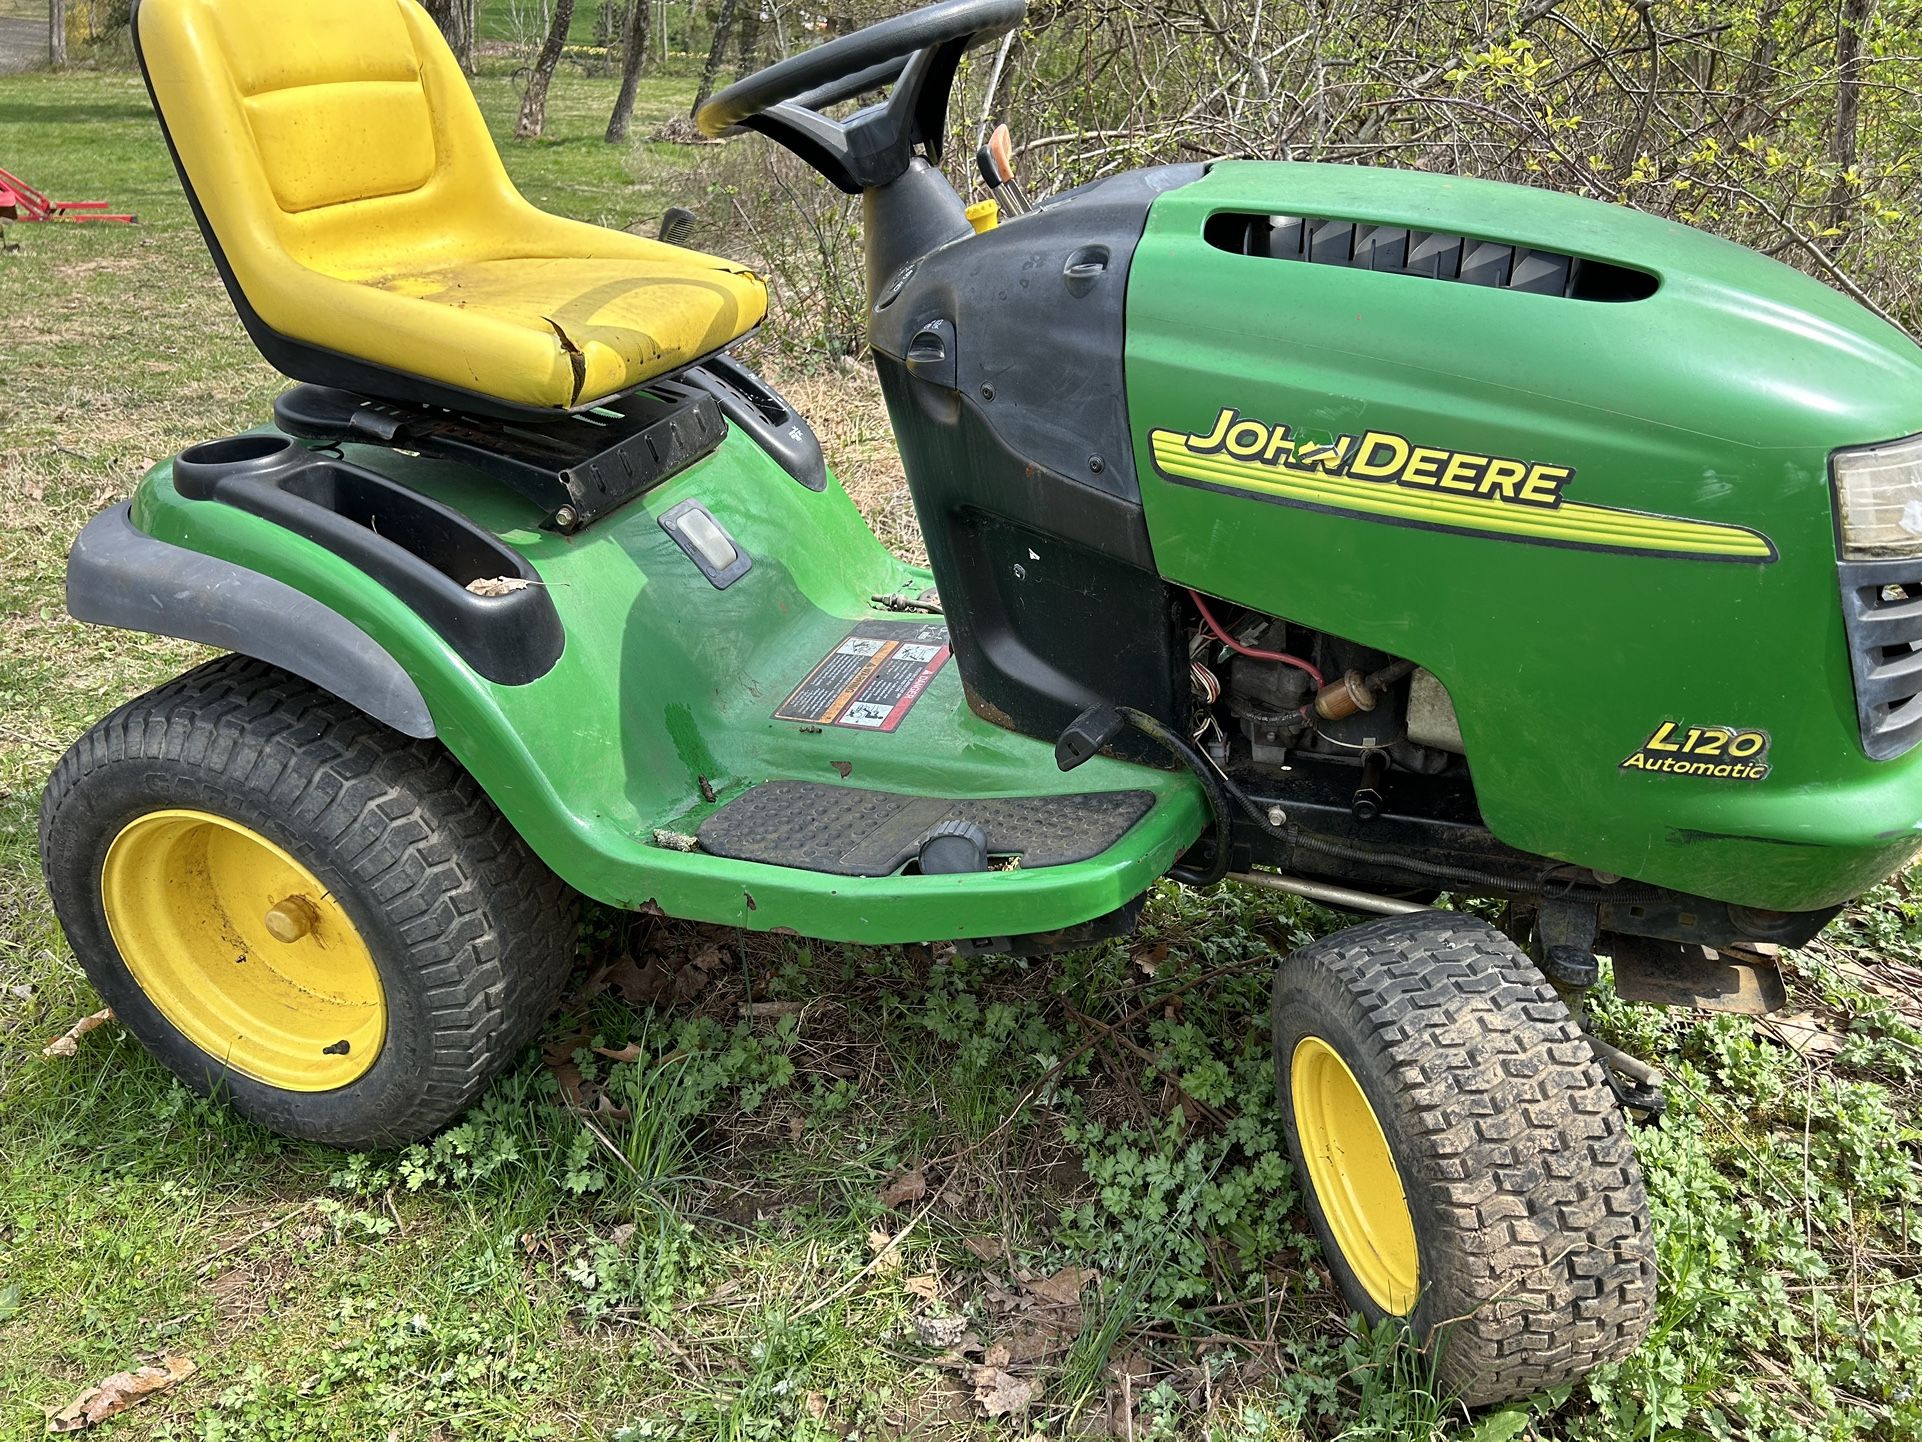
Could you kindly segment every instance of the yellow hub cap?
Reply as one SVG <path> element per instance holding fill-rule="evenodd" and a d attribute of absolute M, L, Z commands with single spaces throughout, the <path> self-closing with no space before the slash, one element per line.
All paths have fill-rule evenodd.
<path fill-rule="evenodd" d="M 365 1074 L 380 1052 L 387 1024 L 383 990 L 369 950 L 343 907 L 307 869 L 281 848 L 237 822 L 198 810 L 166 810 L 147 814 L 126 825 L 109 847 L 101 875 L 104 912 L 113 940 L 136 982 L 166 1019 L 192 1043 L 233 1071 L 287 1091 L 316 1092 L 338 1088 Z"/>
<path fill-rule="evenodd" d="M 1380 1123 L 1348 1066 L 1330 1044 L 1310 1035 L 1297 1043 L 1291 1062 L 1291 1089 L 1294 1118 L 1316 1198 L 1341 1256 L 1371 1298 L 1389 1315 L 1405 1315 L 1413 1309 L 1419 1293 L 1418 1255 L 1413 1220 L 1404 1189 Z"/>

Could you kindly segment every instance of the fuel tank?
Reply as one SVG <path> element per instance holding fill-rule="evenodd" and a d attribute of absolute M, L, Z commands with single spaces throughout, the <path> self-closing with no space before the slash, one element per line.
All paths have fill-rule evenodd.
<path fill-rule="evenodd" d="M 1740 246 L 1626 208 L 1523 187 L 1379 168 L 1231 161 L 1155 199 L 1128 278 L 1125 372 L 1136 473 L 1156 567 L 1167 579 L 1413 660 L 1444 682 L 1454 705 L 1485 821 L 1504 842 L 1580 865 L 1762 909 L 1806 909 L 1846 900 L 1905 862 L 1922 840 L 1922 752 L 1873 742 L 1856 681 L 1913 646 L 1897 634 L 1869 656 L 1844 611 L 1922 598 L 1922 557 L 1865 575 L 1839 563 L 1831 457 L 1922 431 L 1922 349 L 1840 293 Z"/>

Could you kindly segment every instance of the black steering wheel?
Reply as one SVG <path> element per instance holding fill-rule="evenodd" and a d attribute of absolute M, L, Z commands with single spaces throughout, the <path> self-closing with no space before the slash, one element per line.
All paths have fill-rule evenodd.
<path fill-rule="evenodd" d="M 745 128 L 763 133 L 802 157 L 848 194 L 886 185 L 908 170 L 917 144 L 935 161 L 942 151 L 947 106 L 960 59 L 971 48 L 1004 35 L 1021 22 L 1027 0 L 942 0 L 935 4 L 837 38 L 749 75 L 712 96 L 696 113 L 696 124 L 705 135 L 718 136 Z M 892 84 L 890 98 L 839 122 L 819 112 Z"/>

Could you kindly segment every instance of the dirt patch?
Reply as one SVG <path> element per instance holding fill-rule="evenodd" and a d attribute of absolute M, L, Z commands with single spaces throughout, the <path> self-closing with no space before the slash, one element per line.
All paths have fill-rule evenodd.
<path fill-rule="evenodd" d="M 117 256 L 92 259 L 58 266 L 54 268 L 54 275 L 61 280 L 75 280 L 102 273 L 115 274 L 135 272 L 148 268 L 150 263 L 136 256 Z"/>

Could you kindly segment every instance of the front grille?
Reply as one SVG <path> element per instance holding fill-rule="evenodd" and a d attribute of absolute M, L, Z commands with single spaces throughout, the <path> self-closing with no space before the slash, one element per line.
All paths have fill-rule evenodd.
<path fill-rule="evenodd" d="M 1922 740 L 1922 559 L 1843 562 L 1839 565 L 1845 623 L 1849 639 L 1862 741 L 1868 756 L 1879 760 L 1897 757 Z"/>

